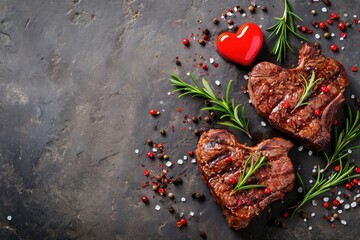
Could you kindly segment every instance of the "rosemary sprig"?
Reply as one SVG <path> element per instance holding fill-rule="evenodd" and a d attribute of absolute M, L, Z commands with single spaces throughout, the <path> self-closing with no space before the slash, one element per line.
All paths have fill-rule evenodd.
<path fill-rule="evenodd" d="M 266 30 L 271 32 L 268 38 L 269 39 L 277 34 L 278 38 L 270 54 L 277 56 L 277 61 L 281 62 L 286 59 L 288 49 L 293 52 L 293 50 L 288 42 L 288 37 L 290 33 L 302 40 L 307 41 L 306 39 L 297 33 L 296 34 L 296 29 L 295 25 L 294 18 L 295 17 L 302 21 L 302 19 L 292 11 L 291 7 L 288 2 L 288 0 L 284 0 L 284 10 L 282 18 L 275 17 L 276 23 L 272 26 Z"/>
<path fill-rule="evenodd" d="M 189 84 L 180 79 L 176 74 L 172 74 L 170 80 L 173 86 L 177 88 L 175 92 L 179 91 L 183 92 L 179 96 L 179 98 L 189 94 L 195 97 L 202 97 L 207 99 L 215 105 L 202 108 L 202 110 L 215 111 L 221 112 L 220 120 L 221 119 L 227 118 L 231 121 L 221 121 L 217 123 L 226 126 L 235 128 L 241 131 L 247 135 L 250 139 L 252 138 L 249 131 L 249 120 L 245 116 L 245 110 L 243 106 L 241 109 L 241 116 L 238 115 L 238 111 L 240 107 L 240 104 L 235 106 L 234 99 L 229 100 L 229 96 L 232 82 L 230 79 L 226 89 L 225 99 L 218 99 L 215 95 L 208 82 L 204 79 L 202 79 L 203 88 L 200 87 L 192 74 L 190 72 L 190 77 L 193 81 L 194 85 Z"/>
<path fill-rule="evenodd" d="M 347 180 L 353 178 L 360 177 L 360 174 L 350 174 L 353 173 L 354 166 L 350 166 L 350 162 L 348 158 L 344 166 L 343 165 L 343 159 L 339 159 L 340 167 L 340 171 L 338 172 L 332 172 L 330 176 L 326 178 L 324 174 L 321 170 L 320 172 L 320 168 L 318 165 L 317 172 L 317 178 L 314 185 L 310 188 L 310 190 L 306 192 L 303 198 L 299 204 L 298 204 L 293 213 L 293 214 L 299 210 L 300 210 L 303 205 L 315 197 L 326 192 L 332 190 L 330 189 L 336 186 L 337 186 Z"/>
<path fill-rule="evenodd" d="M 266 185 L 249 184 L 249 185 L 246 184 L 249 179 L 258 169 L 266 164 L 265 160 L 265 156 L 263 156 L 260 152 L 260 154 L 255 162 L 254 163 L 252 157 L 251 153 L 245 162 L 243 169 L 243 172 L 240 177 L 237 184 L 231 192 L 232 194 L 238 191 L 241 191 L 249 189 L 266 187 Z M 249 168 L 248 170 L 248 166 L 249 164 Z"/>
<path fill-rule="evenodd" d="M 304 101 L 311 95 L 313 86 L 314 86 L 316 82 L 320 80 L 321 79 L 316 79 L 315 81 L 315 73 L 313 70 L 310 78 L 309 83 L 304 76 L 300 74 L 300 75 L 304 82 L 303 86 L 303 90 L 304 88 L 302 95 L 295 106 L 292 110 L 291 113 L 297 109 L 299 107 L 310 104 L 309 103 Z"/>
<path fill-rule="evenodd" d="M 348 147 L 347 146 L 360 135 L 360 113 L 358 110 L 356 113 L 355 119 L 353 119 L 353 114 L 351 110 L 350 106 L 348 106 L 348 116 L 345 122 L 345 126 L 339 134 L 339 129 L 335 127 L 335 149 L 333 153 L 329 155 L 325 152 L 323 153 L 328 164 L 324 167 L 323 171 L 325 171 L 329 166 L 338 161 L 349 155 L 349 151 L 360 148 L 360 145 L 356 146 Z"/>
<path fill-rule="evenodd" d="M 353 119 L 353 115 L 350 107 L 348 105 L 348 116 L 346 119 L 345 127 L 340 133 L 336 127 L 335 130 L 335 149 L 333 154 L 329 155 L 324 152 L 324 155 L 328 164 L 322 170 L 318 165 L 317 172 L 317 178 L 314 185 L 306 193 L 303 181 L 298 173 L 298 177 L 302 186 L 304 190 L 304 196 L 300 203 L 297 206 L 293 214 L 299 210 L 304 204 L 312 199 L 317 196 L 331 190 L 331 188 L 335 187 L 345 181 L 353 178 L 360 177 L 360 174 L 354 174 L 354 170 L 355 166 L 352 165 L 349 156 L 349 150 L 360 148 L 360 146 L 356 146 L 348 147 L 349 144 L 359 136 L 360 132 L 360 112 L 357 110 L 355 119 Z M 330 166 L 338 161 L 340 168 L 339 172 L 332 172 L 329 176 L 325 171 Z"/>

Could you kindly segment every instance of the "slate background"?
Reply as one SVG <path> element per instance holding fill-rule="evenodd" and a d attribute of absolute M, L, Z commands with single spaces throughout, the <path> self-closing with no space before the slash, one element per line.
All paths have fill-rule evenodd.
<path fill-rule="evenodd" d="M 147 180 L 143 175 L 143 164 L 154 173 L 161 160 L 148 161 L 146 154 L 151 149 L 144 144 L 147 138 L 163 143 L 170 158 L 175 161 L 195 149 L 197 139 L 192 132 L 194 128 L 210 128 L 203 120 L 198 125 L 183 123 L 184 114 L 202 116 L 207 114 L 200 111 L 203 100 L 187 98 L 178 100 L 176 95 L 168 94 L 172 89 L 167 78 L 175 72 L 186 79 L 186 72 L 193 71 L 196 77 L 206 76 L 217 93 L 222 94 L 229 79 L 235 80 L 232 93 L 236 101 L 244 105 L 255 138 L 251 141 L 238 131 L 234 131 L 240 142 L 252 145 L 266 138 L 283 135 L 268 126 L 264 128 L 259 124 L 262 120 L 248 103 L 248 96 L 239 91 L 246 82 L 243 77 L 251 69 L 232 64 L 219 57 L 213 44 L 217 34 L 228 29 L 224 20 L 218 25 L 212 24 L 211 20 L 237 5 L 247 8 L 249 1 L 178 1 L 174 0 L 122 1 L 107 0 L 101 1 L 74 0 L 56 1 L 0 0 L 0 7 L 0 174 L 0 239 L 200 239 L 199 232 L 204 230 L 210 239 L 356 239 L 359 234 L 359 209 L 348 210 L 340 216 L 348 221 L 348 226 L 342 226 L 338 221 L 334 230 L 323 218 L 327 211 L 307 205 L 305 209 L 308 213 L 315 212 L 316 216 L 305 222 L 298 215 L 291 219 L 281 219 L 279 212 L 296 203 L 298 196 L 296 189 L 282 202 L 275 203 L 242 231 L 236 232 L 227 227 L 222 215 L 200 178 L 197 166 L 187 162 L 182 166 L 174 166 L 169 174 L 182 176 L 185 184 L 176 188 L 171 186 L 169 190 L 175 193 L 177 203 L 154 194 L 151 189 L 141 187 Z M 359 96 L 358 74 L 350 72 L 350 67 L 359 63 L 359 34 L 356 26 L 347 30 L 348 38 L 340 42 L 338 35 L 331 40 L 320 39 L 323 53 L 343 63 L 349 75 L 350 84 L 345 96 L 354 109 L 359 109 L 349 95 Z M 344 21 L 351 21 L 354 14 L 360 14 L 358 0 L 334 1 L 327 14 L 322 12 L 323 2 L 316 2 L 289 0 L 296 12 L 301 16 L 308 27 L 312 20 L 326 20 L 330 12 L 338 12 Z M 238 14 L 233 19 L 237 25 L 251 20 L 268 28 L 273 22 L 273 16 L 282 16 L 282 1 L 255 1 L 269 8 L 266 14 L 259 9 L 243 18 Z M 312 167 L 322 161 L 316 154 L 309 158 L 307 151 L 297 152 L 297 142 L 289 154 L 305 180 L 309 180 Z M 182 38 L 201 33 L 201 28 L 210 28 L 212 40 L 203 48 L 192 39 L 189 49 L 181 45 Z M 179 214 L 171 214 L 165 209 L 172 204 L 178 213 L 183 212 L 188 220 L 188 226 L 181 230 L 174 227 Z M 218 69 L 209 64 L 209 71 L 199 70 L 194 64 L 201 62 L 200 55 L 207 59 L 212 56 L 219 65 Z M 275 62 L 274 57 L 267 57 L 274 41 L 266 41 L 256 61 L 268 60 Z M 290 54 L 284 66 L 290 67 L 297 64 L 297 49 L 302 45 L 297 39 L 291 39 L 296 54 Z M 207 198 L 202 204 L 191 199 L 191 193 L 196 191 L 204 192 Z M 332 42 L 346 48 L 336 53 L 329 52 L 328 47 Z M 147 113 L 152 107 L 160 110 L 162 115 L 155 119 Z M 280 228 L 268 223 L 275 218 L 285 223 L 286 228 Z M 143 194 L 149 196 L 150 203 L 147 207 L 140 201 Z M 164 138 L 157 132 L 162 127 L 168 132 Z M 175 65 L 176 55 L 182 61 L 181 67 Z M 313 35 L 306 35 L 311 43 L 317 41 Z M 355 152 L 352 158 L 357 162 L 360 154 Z M 187 197 L 186 203 L 178 202 L 181 196 Z M 317 9 L 317 17 L 310 14 L 312 9 Z M 221 80 L 221 87 L 214 84 L 215 79 Z M 156 203 L 162 207 L 159 212 L 154 209 Z M 330 30 L 339 34 L 334 25 Z M 349 193 L 355 196 L 359 188 Z M 196 214 L 189 218 L 190 210 Z M 344 118 L 340 109 L 339 119 Z M 315 33 L 323 33 L 316 28 Z M 263 30 L 265 38 L 269 34 Z"/>

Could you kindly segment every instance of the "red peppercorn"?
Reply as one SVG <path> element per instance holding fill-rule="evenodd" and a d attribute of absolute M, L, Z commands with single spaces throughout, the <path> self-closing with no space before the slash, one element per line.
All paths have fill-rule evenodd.
<path fill-rule="evenodd" d="M 345 193 L 344 195 L 343 195 L 345 199 L 349 199 L 349 195 Z"/>
<path fill-rule="evenodd" d="M 333 205 L 336 206 L 340 206 L 340 201 L 336 199 L 333 200 Z"/>
<path fill-rule="evenodd" d="M 314 115 L 318 117 L 321 116 L 322 112 L 321 114 L 321 110 L 317 109 L 315 110 L 314 111 Z"/>
<path fill-rule="evenodd" d="M 185 46 L 189 46 L 190 43 L 188 38 L 184 38 L 182 41 L 182 42 Z"/>
<path fill-rule="evenodd" d="M 157 110 L 153 109 L 152 108 L 149 112 L 152 116 L 156 116 L 157 114 Z"/>
<path fill-rule="evenodd" d="M 162 195 L 165 193 L 165 189 L 163 188 L 159 188 L 158 191 L 159 194 Z"/>
<path fill-rule="evenodd" d="M 327 93 L 328 93 L 329 90 L 327 86 L 322 86 L 321 89 L 322 92 Z"/>
<path fill-rule="evenodd" d="M 193 151 L 189 151 L 188 154 L 190 157 L 194 156 L 194 152 Z"/>
<path fill-rule="evenodd" d="M 149 200 L 147 196 L 143 196 L 142 199 L 142 201 L 146 204 L 150 203 L 149 202 Z"/>
<path fill-rule="evenodd" d="M 338 19 L 339 17 L 340 16 L 336 13 L 331 13 L 330 16 L 331 19 L 334 20 Z"/>
<path fill-rule="evenodd" d="M 337 125 L 338 124 L 338 120 L 336 118 L 333 123 L 333 125 Z"/>
<path fill-rule="evenodd" d="M 246 199 L 245 202 L 246 205 L 250 206 L 251 202 L 251 200 L 250 199 Z"/>
<path fill-rule="evenodd" d="M 340 35 L 340 36 L 342 39 L 346 38 L 347 34 L 345 32 L 341 32 Z"/>
<path fill-rule="evenodd" d="M 318 26 L 316 22 L 317 21 L 312 21 L 311 24 L 313 27 L 317 28 Z"/>
<path fill-rule="evenodd" d="M 225 159 L 225 160 L 227 163 L 231 163 L 232 161 L 232 160 L 231 156 L 227 156 Z"/>
<path fill-rule="evenodd" d="M 336 44 L 332 44 L 330 47 L 330 50 L 334 52 L 335 52 L 339 49 L 338 48 Z"/>
<path fill-rule="evenodd" d="M 289 217 L 289 213 L 285 211 L 285 213 L 284 211 L 282 215 L 284 218 L 288 218 Z"/>
<path fill-rule="evenodd" d="M 346 182 L 345 187 L 350 190 L 352 187 L 353 186 L 349 183 L 347 183 Z"/>
<path fill-rule="evenodd" d="M 228 180 L 231 185 L 234 185 L 236 183 L 235 179 L 231 177 L 232 178 L 228 178 L 230 179 Z"/>
<path fill-rule="evenodd" d="M 228 7 L 228 12 L 233 13 L 233 9 L 229 8 Z"/>
<path fill-rule="evenodd" d="M 337 172 L 339 172 L 341 170 L 341 166 L 339 165 L 335 165 L 334 167 L 334 171 Z"/>
<path fill-rule="evenodd" d="M 310 29 L 307 29 L 306 33 L 308 34 L 312 34 L 314 32 Z"/>
<path fill-rule="evenodd" d="M 352 66 L 351 69 L 352 72 L 357 72 L 358 71 L 358 67 L 356 66 Z"/>
<path fill-rule="evenodd" d="M 354 21 L 352 21 L 356 24 L 359 22 L 358 18 L 354 18 Z"/>
<path fill-rule="evenodd" d="M 343 30 L 345 29 L 345 24 L 343 22 L 339 22 L 338 25 L 338 29 L 342 31 Z"/>
<path fill-rule="evenodd" d="M 154 159 L 154 153 L 153 152 L 149 152 L 148 151 L 147 156 L 152 159 L 153 157 Z"/>
<path fill-rule="evenodd" d="M 301 29 L 301 31 L 305 33 L 307 30 L 308 29 L 304 26 L 302 26 Z"/>
<path fill-rule="evenodd" d="M 319 26 L 321 29 L 326 29 L 327 28 L 325 23 L 323 22 L 321 22 L 320 21 Z"/>
<path fill-rule="evenodd" d="M 286 102 L 283 102 L 282 106 L 287 109 L 287 108 L 291 107 L 290 106 L 289 102 L 285 101 Z"/>
<path fill-rule="evenodd" d="M 333 223 L 331 224 L 331 228 L 335 229 L 333 228 L 335 228 L 335 224 Z"/>
<path fill-rule="evenodd" d="M 323 207 L 327 209 L 328 207 L 329 209 L 329 203 L 328 202 L 324 202 L 323 205 Z"/>
<path fill-rule="evenodd" d="M 359 182 L 359 180 L 355 178 L 351 181 L 355 184 L 358 184 Z"/>
<path fill-rule="evenodd" d="M 360 167 L 355 167 L 354 169 L 355 173 L 359 174 L 360 172 Z"/>
<path fill-rule="evenodd" d="M 179 222 L 182 224 L 180 225 L 186 225 L 187 223 L 186 219 L 182 218 L 181 218 Z"/>
<path fill-rule="evenodd" d="M 150 176 L 149 175 L 149 171 L 146 169 L 145 168 L 143 172 L 146 177 Z"/>
<path fill-rule="evenodd" d="M 205 70 L 209 69 L 208 68 L 206 64 L 202 64 L 202 68 Z"/>
<path fill-rule="evenodd" d="M 269 188 L 265 188 L 264 191 L 265 195 L 266 193 L 267 195 L 271 193 L 271 189 Z"/>
<path fill-rule="evenodd" d="M 330 25 L 334 24 L 332 23 L 334 22 L 330 19 L 329 18 L 326 22 Z"/>

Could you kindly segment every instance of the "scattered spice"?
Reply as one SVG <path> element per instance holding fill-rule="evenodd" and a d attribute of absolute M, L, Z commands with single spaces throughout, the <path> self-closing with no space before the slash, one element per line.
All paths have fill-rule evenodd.
<path fill-rule="evenodd" d="M 343 22 L 339 22 L 338 25 L 338 29 L 342 31 L 345 29 L 345 24 Z"/>
<path fill-rule="evenodd" d="M 337 52 L 338 50 L 338 48 L 336 44 L 333 44 L 330 46 L 330 50 L 334 52 Z"/>
<path fill-rule="evenodd" d="M 154 157 L 154 153 L 152 152 L 148 152 L 147 154 L 148 158 L 153 159 Z"/>
<path fill-rule="evenodd" d="M 142 202 L 146 204 L 150 203 L 149 202 L 149 200 L 147 196 L 143 196 L 142 198 Z"/>
<path fill-rule="evenodd" d="M 327 28 L 326 24 L 324 22 L 320 22 L 319 25 L 320 28 L 324 30 Z"/>
<path fill-rule="evenodd" d="M 352 66 L 351 69 L 352 72 L 357 72 L 358 71 L 358 67 L 356 66 Z"/>

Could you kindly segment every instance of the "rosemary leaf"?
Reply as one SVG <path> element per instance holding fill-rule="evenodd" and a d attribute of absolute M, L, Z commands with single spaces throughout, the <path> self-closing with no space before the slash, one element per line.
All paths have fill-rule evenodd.
<path fill-rule="evenodd" d="M 243 106 L 241 109 L 241 114 L 239 117 L 238 112 L 241 105 L 235 105 L 234 99 L 229 100 L 229 98 L 232 81 L 230 80 L 227 86 L 226 90 L 225 99 L 220 99 L 216 97 L 208 82 L 204 79 L 202 79 L 203 88 L 200 87 L 192 74 L 190 72 L 190 77 L 193 81 L 194 85 L 189 84 L 180 79 L 176 74 L 172 74 L 170 80 L 173 86 L 177 87 L 173 92 L 182 92 L 179 96 L 179 98 L 187 95 L 191 95 L 195 97 L 202 97 L 208 99 L 214 105 L 202 108 L 202 110 L 222 112 L 220 119 L 227 118 L 231 121 L 221 121 L 217 123 L 219 124 L 235 128 L 241 131 L 247 135 L 251 139 L 249 128 L 249 120 L 245 116 L 245 110 Z"/>

